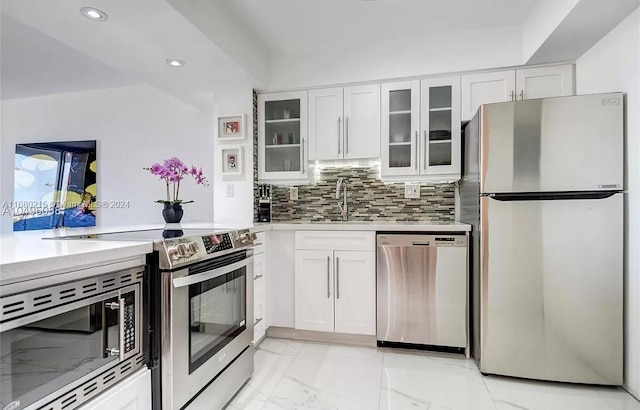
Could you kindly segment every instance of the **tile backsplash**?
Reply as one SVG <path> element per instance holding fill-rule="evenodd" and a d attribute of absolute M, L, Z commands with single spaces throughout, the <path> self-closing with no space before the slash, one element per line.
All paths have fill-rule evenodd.
<path fill-rule="evenodd" d="M 336 197 L 336 183 L 339 177 L 347 182 L 348 221 L 452 221 L 454 217 L 454 184 L 438 184 L 421 186 L 421 195 L 419 199 L 404 199 L 404 183 L 384 183 L 379 178 L 379 171 L 377 167 L 328 167 L 321 169 L 314 185 L 298 186 L 298 200 L 290 200 L 289 186 L 272 186 L 272 221 L 341 221 L 340 209 Z"/>
<path fill-rule="evenodd" d="M 378 167 L 323 167 L 316 172 L 315 184 L 298 186 L 298 200 L 294 201 L 290 200 L 289 186 L 272 186 L 272 222 L 297 221 L 341 221 L 340 209 L 336 197 L 336 183 L 338 178 L 343 178 L 347 182 L 348 216 L 349 221 L 453 221 L 455 212 L 454 184 L 440 184 L 422 185 L 420 199 L 404 199 L 404 183 L 385 183 L 380 180 Z M 254 92 L 253 98 L 254 108 L 253 112 L 254 130 L 254 219 L 257 221 L 258 187 L 258 154 L 257 93 Z"/>

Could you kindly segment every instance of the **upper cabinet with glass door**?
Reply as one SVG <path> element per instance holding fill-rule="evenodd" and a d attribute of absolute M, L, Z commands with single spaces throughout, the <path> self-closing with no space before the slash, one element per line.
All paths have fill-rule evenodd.
<path fill-rule="evenodd" d="M 457 180 L 460 176 L 460 77 L 383 84 L 382 107 L 382 178 L 389 180 L 406 180 L 408 176 L 415 180 Z"/>
<path fill-rule="evenodd" d="M 259 167 L 259 180 L 267 182 L 272 181 L 305 182 L 308 178 L 307 137 L 307 91 L 290 92 L 263 94 L 258 95 Z"/>
<path fill-rule="evenodd" d="M 422 138 L 420 142 L 421 174 L 444 177 L 444 179 L 456 180 L 460 178 L 461 148 L 460 93 L 460 77 L 424 80 L 421 83 L 421 120 Z"/>
<path fill-rule="evenodd" d="M 419 141 L 418 135 L 420 128 L 420 81 L 409 81 L 405 82 L 382 84 L 382 177 L 418 175 L 419 171 L 418 145 Z"/>

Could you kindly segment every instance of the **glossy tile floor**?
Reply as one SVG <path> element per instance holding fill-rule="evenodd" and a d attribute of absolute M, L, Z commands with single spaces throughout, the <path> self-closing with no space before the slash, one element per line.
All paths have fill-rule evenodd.
<path fill-rule="evenodd" d="M 256 350 L 254 376 L 228 407 L 228 410 L 315 409 L 366 410 L 398 410 L 411 409 L 456 410 L 640 410 L 640 403 L 622 389 L 589 387 L 552 383 L 532 382 L 507 378 L 482 376 L 473 361 L 462 356 L 392 349 L 358 347 L 281 339 L 265 339 Z"/>

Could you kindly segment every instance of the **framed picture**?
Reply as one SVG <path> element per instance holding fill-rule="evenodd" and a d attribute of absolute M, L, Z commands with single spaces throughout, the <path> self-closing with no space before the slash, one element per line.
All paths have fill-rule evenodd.
<path fill-rule="evenodd" d="M 238 175 L 242 174 L 243 166 L 242 147 L 238 146 L 224 148 L 221 150 L 222 154 L 222 175 Z"/>
<path fill-rule="evenodd" d="M 218 117 L 219 132 L 218 136 L 219 140 L 224 141 L 243 140 L 245 137 L 245 117 L 243 113 L 239 115 L 222 117 Z"/>

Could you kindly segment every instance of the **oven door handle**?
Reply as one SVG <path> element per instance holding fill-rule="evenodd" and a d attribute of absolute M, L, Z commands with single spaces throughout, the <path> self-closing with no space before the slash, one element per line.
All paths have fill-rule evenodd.
<path fill-rule="evenodd" d="M 253 255 L 243 260 L 223 267 L 202 273 L 173 279 L 173 284 L 175 288 L 184 287 L 204 282 L 229 273 L 247 266 L 253 262 Z"/>

